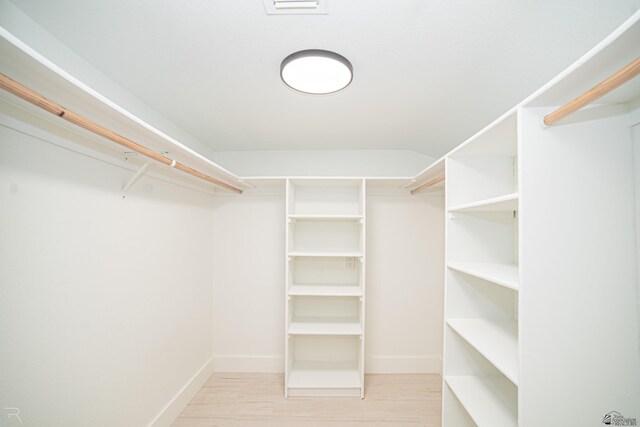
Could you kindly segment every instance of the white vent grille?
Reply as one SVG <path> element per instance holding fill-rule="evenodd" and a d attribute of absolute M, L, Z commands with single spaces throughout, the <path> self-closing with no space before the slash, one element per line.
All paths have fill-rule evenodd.
<path fill-rule="evenodd" d="M 327 5 L 327 0 L 264 0 L 265 9 L 267 14 L 328 14 Z"/>

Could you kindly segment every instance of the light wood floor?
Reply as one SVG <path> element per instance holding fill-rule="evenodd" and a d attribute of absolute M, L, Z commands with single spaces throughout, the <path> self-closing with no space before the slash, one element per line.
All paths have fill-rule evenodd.
<path fill-rule="evenodd" d="M 174 422 L 173 427 L 211 426 L 254 427 L 292 427 L 296 426 L 311 427 L 383 426 L 388 427 L 433 427 L 441 425 L 441 376 L 428 374 L 395 374 L 365 375 L 365 398 L 316 397 L 312 398 L 294 397 L 283 399 L 283 374 L 244 374 L 214 373 Z"/>

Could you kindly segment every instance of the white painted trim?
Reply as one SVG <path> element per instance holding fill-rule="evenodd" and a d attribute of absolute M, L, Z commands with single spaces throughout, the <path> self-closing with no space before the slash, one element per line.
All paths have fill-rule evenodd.
<path fill-rule="evenodd" d="M 416 373 L 425 373 L 442 375 L 442 356 L 367 356 L 365 366 L 365 371 L 367 374 Z"/>
<path fill-rule="evenodd" d="M 183 410 L 195 395 L 203 386 L 214 371 L 214 359 L 210 358 L 201 368 L 198 372 L 197 371 L 159 413 L 148 425 L 150 427 L 160 427 L 171 426 Z"/>
<path fill-rule="evenodd" d="M 431 164 L 421 171 L 414 177 L 412 178 L 414 181 L 411 186 L 407 187 L 410 189 L 415 186 L 416 183 L 422 180 L 425 176 L 429 176 L 430 172 L 439 168 L 441 164 L 443 164 L 448 153 L 447 153 L 436 160 Z M 442 167 L 444 173 L 444 166 L 443 168 Z"/>
<path fill-rule="evenodd" d="M 367 186 L 367 198 L 376 197 L 387 197 L 391 196 L 402 197 L 444 197 L 443 187 L 426 190 L 417 194 L 412 196 L 408 189 L 404 189 L 394 186 Z M 274 185 L 261 187 L 257 187 L 252 189 L 245 189 L 242 197 L 262 197 L 266 196 L 285 197 L 285 188 L 284 181 L 279 185 Z M 238 197 L 236 194 L 229 192 L 217 192 L 215 197 L 230 196 Z"/>
<path fill-rule="evenodd" d="M 258 181 L 263 180 L 281 180 L 283 181 L 287 179 L 296 180 L 351 180 L 355 181 L 364 179 L 373 181 L 378 180 L 395 180 L 399 181 L 410 180 L 414 178 L 410 176 L 360 176 L 362 175 L 352 176 L 299 176 L 241 176 L 239 181 L 249 181 L 254 180 Z"/>
<path fill-rule="evenodd" d="M 434 373 L 442 375 L 442 360 L 441 356 L 367 356 L 365 363 L 365 374 L 404 373 Z M 284 369 L 284 358 L 280 356 L 223 355 L 213 355 L 215 372 L 283 373 Z"/>
<path fill-rule="evenodd" d="M 284 373 L 284 358 L 281 356 L 263 356 L 241 355 L 213 355 L 215 372 L 230 372 L 275 373 Z"/>

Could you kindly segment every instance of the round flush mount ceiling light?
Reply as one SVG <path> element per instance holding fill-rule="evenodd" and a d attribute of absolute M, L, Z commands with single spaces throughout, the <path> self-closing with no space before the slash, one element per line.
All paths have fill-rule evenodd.
<path fill-rule="evenodd" d="M 353 76 L 353 67 L 347 59 L 336 53 L 328 51 L 315 49 L 299 51 L 288 56 L 282 61 L 280 70 L 281 78 L 286 85 L 300 92 L 311 94 L 327 94 L 339 91 L 351 83 Z"/>

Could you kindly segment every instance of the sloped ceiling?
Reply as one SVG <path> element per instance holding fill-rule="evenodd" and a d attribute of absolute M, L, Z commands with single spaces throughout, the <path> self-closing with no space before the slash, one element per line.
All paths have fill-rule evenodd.
<path fill-rule="evenodd" d="M 437 157 L 454 147 L 556 75 L 606 36 L 640 7 L 640 0 L 523 0 L 519 1 L 329 0 L 329 15 L 280 16 L 266 15 L 262 0 L 126 0 L 14 0 L 14 4 L 55 37 L 132 94 L 217 151 L 365 149 L 409 150 Z M 345 91 L 325 96 L 302 95 L 286 87 L 279 78 L 280 61 L 290 53 L 311 48 L 331 49 L 347 57 L 354 66 L 354 81 Z"/>

